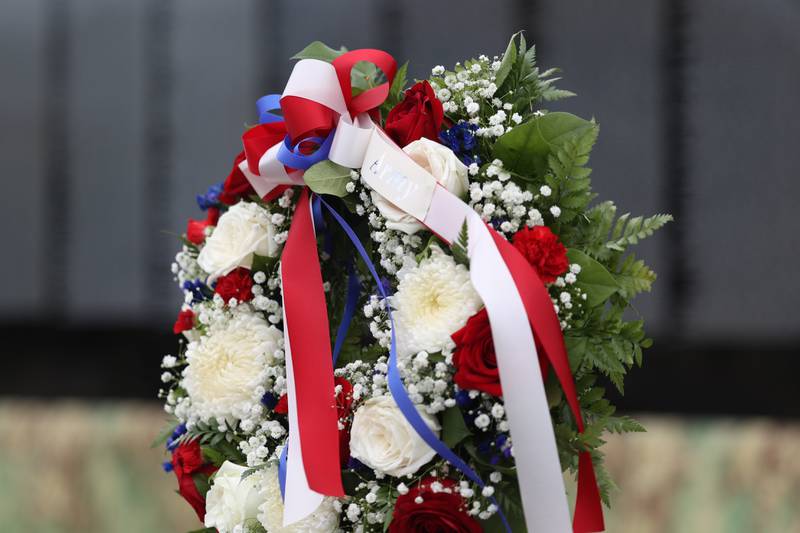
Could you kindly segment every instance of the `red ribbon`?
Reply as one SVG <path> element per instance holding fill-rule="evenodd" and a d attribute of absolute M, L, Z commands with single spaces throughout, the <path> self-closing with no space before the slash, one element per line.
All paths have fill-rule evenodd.
<path fill-rule="evenodd" d="M 548 292 L 535 270 L 513 245 L 495 231 L 491 230 L 495 243 L 515 282 L 523 302 L 536 340 L 556 374 L 576 422 L 578 431 L 582 433 L 585 428 L 560 324 Z M 574 533 L 590 533 L 605 530 L 601 501 L 590 452 L 580 452 L 579 459 L 576 502 L 573 523 Z"/>
<path fill-rule="evenodd" d="M 288 236 L 281 258 L 281 270 L 286 320 L 284 326 L 289 337 L 294 377 L 299 432 L 304 466 L 309 487 L 318 493 L 339 497 L 344 496 L 340 470 L 338 416 L 335 402 L 332 355 L 329 323 L 317 248 L 317 242 L 310 211 L 309 191 L 304 187 L 295 210 Z"/>

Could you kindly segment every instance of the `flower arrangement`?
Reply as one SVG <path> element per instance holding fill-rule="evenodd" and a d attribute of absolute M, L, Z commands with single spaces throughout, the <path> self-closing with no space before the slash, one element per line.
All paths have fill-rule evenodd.
<path fill-rule="evenodd" d="M 603 530 L 601 500 L 607 504 L 613 484 L 603 468 L 603 433 L 644 430 L 635 420 L 617 414 L 605 396 L 607 383 L 622 391 L 626 371 L 642 362 L 642 350 L 650 345 L 640 321 L 624 315 L 634 295 L 650 289 L 656 275 L 627 249 L 669 221 L 670 216 L 618 217 L 612 202 L 594 203 L 587 164 L 599 125 L 566 112 L 549 112 L 541 106 L 573 94 L 555 87 L 556 69 L 541 71 L 520 33 L 501 56 L 470 59 L 450 70 L 434 66 L 430 78 L 407 86 L 406 71 L 384 52 L 334 50 L 316 41 L 294 57 L 298 62 L 283 94 L 259 99 L 259 123 L 243 133 L 243 148 L 226 180 L 196 198 L 206 219 L 190 220 L 172 271 L 186 298 L 173 328 L 182 338 L 178 354 L 164 357 L 161 396 L 173 420 L 162 437 L 173 458 L 164 467 L 177 475 L 178 489 L 210 532 L 442 531 L 570 530 L 561 470 L 578 477 L 574 531 Z"/>

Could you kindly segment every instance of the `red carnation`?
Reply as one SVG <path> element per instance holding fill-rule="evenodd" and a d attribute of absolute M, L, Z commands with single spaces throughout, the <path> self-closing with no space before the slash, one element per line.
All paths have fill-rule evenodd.
<path fill-rule="evenodd" d="M 252 292 L 253 282 L 249 268 L 239 267 L 227 274 L 218 278 L 215 288 L 215 292 L 221 296 L 226 303 L 232 298 L 236 298 L 238 302 L 245 302 L 250 300 L 254 297 Z"/>
<path fill-rule="evenodd" d="M 173 451 L 172 463 L 179 485 L 178 493 L 192 506 L 201 522 L 204 521 L 205 511 L 205 496 L 198 491 L 194 480 L 194 476 L 210 476 L 218 469 L 213 465 L 205 462 L 200 445 L 197 439 L 187 443 L 182 444 Z"/>
<path fill-rule="evenodd" d="M 286 415 L 288 414 L 288 398 L 286 394 L 283 394 L 278 401 L 273 409 L 275 413 Z"/>
<path fill-rule="evenodd" d="M 548 283 L 554 282 L 557 277 L 565 273 L 570 268 L 566 253 L 566 249 L 557 236 L 546 226 L 536 226 L 532 229 L 526 227 L 518 231 L 513 238 L 513 244 L 536 270 L 543 282 Z"/>
<path fill-rule="evenodd" d="M 352 393 L 354 388 L 349 381 L 342 377 L 337 377 L 333 378 L 336 386 L 340 385 L 342 389 L 336 396 L 337 413 L 340 421 L 344 424 L 344 428 L 339 431 L 339 447 L 341 466 L 346 466 L 350 458 L 350 451 L 349 447 L 351 418 L 353 399 Z"/>
<path fill-rule="evenodd" d="M 194 328 L 194 313 L 189 309 L 181 310 L 174 324 L 173 329 L 174 334 L 179 334 L 185 331 L 190 330 Z"/>
<path fill-rule="evenodd" d="M 388 114 L 385 125 L 385 131 L 399 146 L 403 147 L 418 139 L 425 137 L 438 142 L 438 135 L 444 119 L 443 105 L 436 97 L 434 91 L 428 81 L 423 81 L 417 83 L 405 92 L 404 100 L 395 106 Z"/>
<path fill-rule="evenodd" d="M 219 201 L 227 205 L 234 205 L 240 200 L 248 197 L 253 194 L 256 194 L 249 181 L 242 172 L 238 164 L 245 160 L 245 154 L 242 150 L 235 158 L 232 170 L 223 185 L 223 190 L 219 197 Z"/>
<path fill-rule="evenodd" d="M 450 479 L 438 479 L 430 477 L 421 481 L 419 485 L 412 488 L 404 495 L 399 496 L 395 504 L 392 520 L 388 529 L 388 533 L 438 532 L 481 533 L 483 529 L 478 522 L 466 513 L 466 503 L 457 491 L 457 483 Z M 431 489 L 431 484 L 437 481 L 442 485 L 442 490 L 435 492 Z M 419 496 L 423 499 L 421 503 L 416 503 L 415 499 Z"/>
<path fill-rule="evenodd" d="M 502 391 L 491 330 L 487 312 L 484 308 L 468 320 L 465 326 L 451 336 L 456 345 L 453 355 L 453 364 L 456 369 L 454 381 L 461 389 L 470 390 L 478 390 L 496 396 L 502 396 Z"/>
<path fill-rule="evenodd" d="M 209 226 L 216 226 L 219 219 L 219 210 L 215 207 L 209 207 L 205 220 L 195 220 L 191 218 L 186 226 L 186 238 L 192 243 L 200 245 L 206 240 L 206 228 Z"/>
<path fill-rule="evenodd" d="M 336 376 L 333 383 L 337 386 L 341 385 L 342 389 L 336 396 L 337 414 L 339 420 L 343 423 L 345 427 L 339 431 L 339 438 L 340 460 L 343 467 L 347 464 L 350 457 L 349 447 L 350 431 L 350 416 L 352 412 L 353 397 L 352 396 L 353 387 L 351 383 L 344 378 Z M 288 415 L 288 399 L 286 394 L 283 394 L 278 401 L 273 409 L 274 413 Z"/>

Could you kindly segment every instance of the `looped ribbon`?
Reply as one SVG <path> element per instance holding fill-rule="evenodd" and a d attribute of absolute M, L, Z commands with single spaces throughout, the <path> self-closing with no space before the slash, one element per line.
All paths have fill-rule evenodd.
<path fill-rule="evenodd" d="M 370 187 L 451 244 L 466 220 L 468 232 L 470 277 L 487 310 L 492 331 L 527 527 L 538 533 L 586 533 L 604 530 L 601 504 L 590 452 L 580 453 L 576 506 L 572 526 L 542 376 L 550 365 L 559 380 L 580 433 L 584 425 L 558 319 L 544 283 L 524 257 L 464 202 L 448 191 L 376 127 L 379 107 L 386 98 L 397 67 L 393 58 L 383 51 L 367 49 L 345 53 L 330 63 L 308 59 L 297 62 L 282 95 L 268 95 L 258 100 L 259 124 L 243 134 L 245 157 L 239 167 L 260 196 L 268 200 L 289 186 L 303 185 L 303 170 L 326 158 L 345 167 L 361 169 L 362 178 Z M 329 327 L 313 221 L 321 219 L 318 199 L 302 188 L 281 260 L 289 426 L 289 434 L 281 466 L 285 500 L 284 525 L 291 524 L 313 513 L 325 495 L 343 497 Z M 393 325 L 388 380 L 390 392 L 407 421 L 427 444 L 471 480 L 484 486 L 477 474 L 430 430 L 418 413 L 403 384 L 397 365 L 395 329 Z M 388 81 L 354 96 L 351 90 L 351 69 L 361 60 L 376 64 Z M 338 213 L 322 200 L 322 204 L 345 231 L 368 266 L 384 299 L 389 297 L 357 237 Z M 501 512 L 506 531 L 511 531 Z"/>

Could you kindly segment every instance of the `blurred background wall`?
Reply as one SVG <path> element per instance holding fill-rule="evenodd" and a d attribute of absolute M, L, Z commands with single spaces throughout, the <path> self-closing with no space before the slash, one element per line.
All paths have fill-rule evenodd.
<path fill-rule="evenodd" d="M 643 369 L 632 372 L 625 397 L 616 399 L 625 411 L 679 416 L 673 424 L 656 417 L 656 442 L 681 442 L 700 427 L 688 418 L 766 416 L 777 422 L 740 421 L 741 427 L 792 427 L 800 413 L 795 381 L 798 374 L 800 225 L 795 211 L 800 163 L 800 3 L 796 0 L 529 0 L 434 2 L 415 0 L 307 0 L 303 2 L 256 0 L 6 0 L 0 10 L 0 240 L 4 244 L 0 266 L 0 335 L 3 340 L 4 378 L 0 382 L 2 452 L 19 416 L 84 408 L 85 424 L 117 443 L 121 436 L 102 422 L 104 415 L 126 418 L 115 409 L 143 409 L 138 432 L 156 431 L 158 360 L 175 347 L 170 330 L 181 296 L 172 283 L 169 267 L 187 218 L 199 215 L 193 197 L 227 176 L 244 124 L 255 121 L 255 98 L 281 90 L 291 68 L 290 56 L 314 39 L 336 46 L 385 48 L 401 62 L 410 59 L 411 76 L 424 77 L 435 64 L 449 65 L 477 54 L 500 54 L 512 32 L 523 28 L 538 47 L 540 65 L 564 69 L 562 85 L 579 95 L 556 106 L 599 121 L 602 130 L 591 160 L 596 191 L 634 214 L 673 213 L 678 221 L 640 246 L 639 252 L 661 275 L 654 292 L 636 302 L 656 340 Z M 654 531 L 735 531 L 729 527 L 687 528 L 653 514 Z M 56 523 L 52 528 L 28 525 L 24 531 L 112 531 L 91 521 L 75 527 Z M 800 497 L 797 469 L 781 468 L 790 496 Z M 739 438 L 734 421 L 724 433 L 701 433 L 710 439 Z M 630 459 L 644 480 L 653 463 Z M 88 410 L 87 398 L 104 398 L 103 412 Z M 48 433 L 27 419 L 28 436 Z M 795 433 L 780 441 L 800 445 Z M 775 531 L 792 529 L 782 520 Z M 684 494 L 669 484 L 670 494 Z"/>

